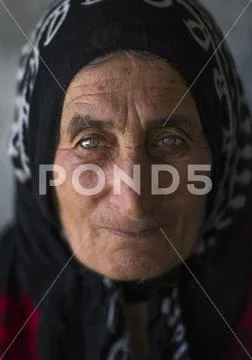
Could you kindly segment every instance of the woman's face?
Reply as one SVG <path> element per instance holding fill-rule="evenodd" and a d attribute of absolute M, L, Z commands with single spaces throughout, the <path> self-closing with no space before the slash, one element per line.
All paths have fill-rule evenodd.
<path fill-rule="evenodd" d="M 188 164 L 211 164 L 211 153 L 203 133 L 198 111 L 190 92 L 180 101 L 187 89 L 181 77 L 164 60 L 151 60 L 131 59 L 125 56 L 117 56 L 93 68 L 81 70 L 70 84 L 64 102 L 60 128 L 60 139 L 54 163 L 64 168 L 67 177 L 64 183 L 56 187 L 56 194 L 62 225 L 71 247 L 80 261 L 88 267 L 113 279 L 122 280 L 132 280 L 153 278 L 171 269 L 193 252 L 204 220 L 206 203 L 206 195 L 193 195 L 188 190 Z M 173 166 L 179 173 L 179 186 L 169 194 L 153 192 L 153 165 Z M 94 189 L 101 179 L 93 170 L 84 171 L 80 166 L 86 164 L 96 165 L 103 172 L 105 181 L 103 186 L 91 195 L 87 195 L 84 191 Z M 160 171 L 158 178 L 158 188 L 167 188 L 178 180 L 167 171 Z M 121 184 L 116 177 L 120 175 L 118 167 L 131 178 L 140 180 L 140 191 L 122 179 Z M 170 119 L 163 125 L 176 106 L 177 109 Z M 114 184 L 121 185 L 116 190 Z M 79 168 L 79 176 L 75 174 Z M 203 173 L 209 176 L 210 172 Z"/>

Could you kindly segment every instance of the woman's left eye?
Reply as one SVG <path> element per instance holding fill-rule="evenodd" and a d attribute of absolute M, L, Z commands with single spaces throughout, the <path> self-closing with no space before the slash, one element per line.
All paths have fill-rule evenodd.
<path fill-rule="evenodd" d="M 175 135 L 168 135 L 159 140 L 156 144 L 158 146 L 178 147 L 182 146 L 183 144 L 183 140 L 179 137 Z"/>

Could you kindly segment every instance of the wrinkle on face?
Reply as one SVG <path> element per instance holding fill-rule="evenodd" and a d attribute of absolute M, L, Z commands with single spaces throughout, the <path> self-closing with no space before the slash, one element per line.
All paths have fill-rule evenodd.
<path fill-rule="evenodd" d="M 160 64 L 161 60 L 151 61 L 146 63 L 139 60 L 129 62 L 128 59 L 120 59 L 120 61 L 110 60 L 110 64 L 104 64 L 101 69 L 100 67 L 87 71 L 83 70 L 77 75 L 67 91 L 63 113 L 67 111 L 72 112 L 73 108 L 81 113 L 84 105 L 88 112 L 88 107 L 95 107 L 98 114 L 104 118 L 113 118 L 121 130 L 125 129 L 129 122 L 127 114 L 128 109 L 136 112 L 138 116 L 134 119 L 134 126 L 138 120 L 139 126 L 144 127 L 143 120 L 140 119 L 145 115 L 146 101 L 148 98 L 149 113 L 156 113 L 157 99 L 160 107 L 163 102 L 165 108 L 167 103 L 171 103 L 171 113 L 177 103 L 178 98 L 183 96 L 187 89 L 185 84 L 181 83 L 181 77 L 170 67 L 171 73 L 164 73 L 164 69 L 169 65 L 164 62 Z M 186 96 L 183 102 L 187 112 L 198 118 L 198 112 L 190 97 Z M 115 76 L 114 65 L 117 64 L 116 70 L 117 76 Z M 96 78 L 93 77 L 93 71 L 96 71 Z M 130 68 L 126 69 L 124 63 Z M 177 86 L 180 82 L 180 87 Z"/>

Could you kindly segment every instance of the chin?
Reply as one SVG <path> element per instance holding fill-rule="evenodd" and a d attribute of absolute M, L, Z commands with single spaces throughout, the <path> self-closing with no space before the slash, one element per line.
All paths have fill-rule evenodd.
<path fill-rule="evenodd" d="M 143 238 L 137 240 L 116 238 L 111 239 L 112 246 L 98 249 L 94 252 L 83 251 L 79 256 L 81 257 L 80 261 L 88 268 L 96 272 L 113 280 L 122 281 L 132 281 L 145 280 L 157 278 L 172 270 L 180 261 L 176 254 L 170 248 L 166 241 L 164 241 L 158 237 L 154 236 L 153 237 Z M 99 242 L 103 242 L 100 238 Z"/>
<path fill-rule="evenodd" d="M 124 254 L 115 254 L 111 260 L 104 268 L 96 269 L 100 273 L 113 280 L 130 281 L 134 281 L 151 279 L 156 278 L 171 270 L 175 265 L 175 260 L 173 263 L 167 258 L 165 262 L 164 259 L 157 259 L 150 256 L 132 256 Z"/>

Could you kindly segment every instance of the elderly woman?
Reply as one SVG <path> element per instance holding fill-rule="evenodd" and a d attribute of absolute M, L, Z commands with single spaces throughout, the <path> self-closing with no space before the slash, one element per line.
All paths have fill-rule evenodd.
<path fill-rule="evenodd" d="M 189 0 L 85 0 L 65 0 L 54 4 L 35 29 L 29 44 L 24 47 L 18 78 L 17 108 L 10 149 L 16 176 L 16 206 L 15 225 L 4 234 L 1 243 L 0 304 L 0 359 L 51 360 L 118 360 L 122 359 L 177 360 L 235 360 L 252 358 L 252 299 L 250 218 L 252 189 L 252 124 L 239 77 L 219 30 L 208 12 L 197 2 Z"/>

